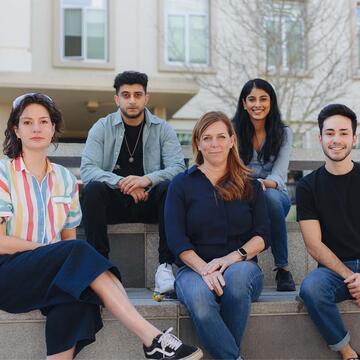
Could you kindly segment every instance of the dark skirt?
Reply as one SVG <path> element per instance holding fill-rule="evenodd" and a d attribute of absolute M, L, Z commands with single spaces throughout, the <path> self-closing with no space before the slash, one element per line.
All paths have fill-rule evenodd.
<path fill-rule="evenodd" d="M 21 313 L 39 309 L 46 317 L 46 327 L 45 331 L 48 356 L 68 350 L 75 345 L 75 355 L 85 346 L 95 341 L 95 335 L 103 326 L 99 306 L 101 302 L 97 295 L 89 288 L 89 284 L 102 273 L 110 269 L 120 279 L 120 275 L 116 267 L 86 242 L 82 240 L 68 240 L 41 247 L 31 251 L 18 252 L 12 255 L 0 255 L 0 309 L 12 313 Z"/>

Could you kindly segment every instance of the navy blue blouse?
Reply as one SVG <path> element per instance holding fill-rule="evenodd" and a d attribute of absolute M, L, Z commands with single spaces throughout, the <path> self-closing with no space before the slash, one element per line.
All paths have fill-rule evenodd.
<path fill-rule="evenodd" d="M 167 194 L 165 206 L 165 228 L 168 246 L 175 256 L 177 265 L 183 266 L 179 256 L 185 250 L 194 250 L 203 260 L 207 262 L 215 258 L 224 256 L 240 247 L 254 236 L 261 236 L 264 240 L 266 249 L 269 245 L 270 224 L 263 191 L 259 182 L 253 179 L 253 198 L 251 202 L 244 200 L 225 201 L 216 195 L 215 188 L 204 174 L 195 165 L 183 173 L 177 175 L 170 184 Z"/>

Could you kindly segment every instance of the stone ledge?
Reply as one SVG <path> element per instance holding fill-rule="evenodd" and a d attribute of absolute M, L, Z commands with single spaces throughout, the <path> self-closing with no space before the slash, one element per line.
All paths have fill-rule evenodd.
<path fill-rule="evenodd" d="M 153 233 L 158 233 L 158 224 L 154 224 L 134 223 L 124 223 L 120 224 L 116 224 L 108 225 L 108 234 L 132 234 Z M 84 230 L 81 226 L 77 228 L 77 232 L 81 235 L 84 235 Z"/>
<path fill-rule="evenodd" d="M 108 225 L 108 234 L 132 234 L 153 233 L 158 233 L 158 224 L 131 223 L 123 223 L 121 224 L 116 224 Z M 288 232 L 299 232 L 300 230 L 298 223 L 294 221 L 287 221 L 287 228 Z M 80 235 L 84 235 L 84 231 L 83 227 L 78 227 L 77 231 Z"/>
<path fill-rule="evenodd" d="M 293 315 L 298 314 L 307 314 L 302 302 L 298 300 L 298 291 L 294 292 L 287 292 L 281 293 L 277 292 L 272 288 L 264 288 L 264 289 L 258 301 L 252 304 L 251 316 Z M 175 300 L 156 302 L 152 299 L 152 292 L 147 289 L 141 289 L 129 288 L 127 292 L 132 302 L 136 307 L 142 316 L 148 319 L 175 319 L 178 317 L 189 317 L 187 310 L 179 301 Z M 8 313 L 4 311 L 0 311 L 0 324 L 5 323 L 28 322 L 40 322 L 45 320 L 39 311 L 32 311 L 27 313 L 15 314 Z M 338 305 L 341 313 L 360 313 L 360 308 L 355 305 L 352 301 L 348 300 L 343 302 Z M 109 311 L 103 309 L 103 320 L 116 320 Z"/>

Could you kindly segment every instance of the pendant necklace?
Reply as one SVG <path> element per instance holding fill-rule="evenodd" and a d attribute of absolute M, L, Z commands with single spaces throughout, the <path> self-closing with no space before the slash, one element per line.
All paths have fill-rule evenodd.
<path fill-rule="evenodd" d="M 145 119 L 142 123 L 140 130 L 138 134 L 136 142 L 132 152 L 130 150 L 127 139 L 126 138 L 126 132 L 124 132 L 124 138 L 125 142 L 129 155 L 129 160 L 128 158 L 129 163 L 133 163 L 134 161 L 134 154 L 136 150 L 140 137 L 140 135 L 142 131 Z"/>

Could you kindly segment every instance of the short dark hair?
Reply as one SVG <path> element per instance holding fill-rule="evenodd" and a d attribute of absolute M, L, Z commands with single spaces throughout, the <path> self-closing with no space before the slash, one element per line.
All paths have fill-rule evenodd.
<path fill-rule="evenodd" d="M 320 111 L 320 112 L 318 116 L 318 124 L 320 132 L 320 134 L 322 134 L 323 124 L 325 120 L 332 116 L 337 115 L 341 115 L 350 119 L 352 127 L 353 135 L 357 134 L 356 133 L 357 123 L 357 117 L 354 111 L 353 111 L 348 107 L 346 105 L 340 104 L 330 104 L 326 106 Z"/>
<path fill-rule="evenodd" d="M 20 117 L 26 107 L 32 104 L 39 104 L 46 108 L 49 114 L 51 121 L 55 126 L 55 132 L 51 141 L 55 144 L 63 126 L 63 121 L 61 113 L 51 98 L 45 94 L 37 93 L 28 93 L 16 98 L 13 103 L 13 107 L 8 120 L 5 132 L 5 139 L 3 145 L 3 153 L 10 158 L 14 158 L 22 154 L 22 144 L 17 137 L 14 129 L 19 126 Z"/>
<path fill-rule="evenodd" d="M 143 86 L 145 92 L 146 94 L 147 90 L 148 76 L 144 73 L 139 72 L 135 71 L 125 71 L 123 72 L 118 74 L 115 78 L 113 87 L 115 88 L 116 94 L 118 94 L 120 87 L 125 84 L 130 85 L 135 84 L 139 84 Z"/>

